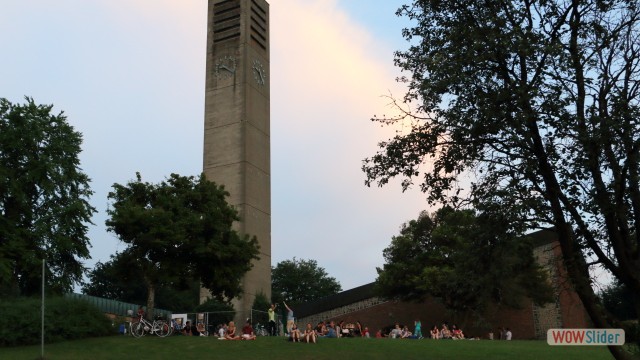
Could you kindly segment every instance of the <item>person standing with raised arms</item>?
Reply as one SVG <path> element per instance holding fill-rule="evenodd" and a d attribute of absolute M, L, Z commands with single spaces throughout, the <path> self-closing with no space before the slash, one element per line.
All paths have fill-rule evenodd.
<path fill-rule="evenodd" d="M 276 334 L 275 310 L 277 306 L 277 304 L 271 304 L 271 306 L 268 310 L 268 316 L 269 320 L 268 327 L 268 332 L 270 336 L 275 336 Z"/>
<path fill-rule="evenodd" d="M 283 301 L 283 303 L 287 310 L 287 323 L 286 327 L 287 331 L 287 334 L 291 334 L 291 330 L 293 326 L 294 322 L 294 314 L 292 309 Z"/>

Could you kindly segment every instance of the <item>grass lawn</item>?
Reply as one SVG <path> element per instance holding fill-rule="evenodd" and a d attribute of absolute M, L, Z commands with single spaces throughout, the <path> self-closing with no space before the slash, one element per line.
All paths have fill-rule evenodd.
<path fill-rule="evenodd" d="M 379 359 L 383 360 L 396 359 L 408 360 L 419 359 L 445 359 L 536 360 L 541 359 L 586 360 L 613 359 L 607 349 L 599 346 L 550 346 L 544 341 L 441 341 L 425 340 L 358 339 L 321 339 L 317 344 L 293 343 L 287 342 L 281 337 L 260 337 L 255 341 L 223 341 L 210 337 L 193 337 L 175 336 L 167 338 L 148 336 L 138 339 L 127 336 L 113 336 L 45 345 L 45 359 L 52 360 L 85 359 L 93 360 L 112 359 L 122 360 L 131 359 L 178 359 L 182 360 L 195 359 L 324 359 L 331 360 L 364 359 L 368 360 Z M 34 360 L 40 357 L 41 350 L 40 345 L 14 348 L 0 348 L 0 359 L 23 360 Z"/>

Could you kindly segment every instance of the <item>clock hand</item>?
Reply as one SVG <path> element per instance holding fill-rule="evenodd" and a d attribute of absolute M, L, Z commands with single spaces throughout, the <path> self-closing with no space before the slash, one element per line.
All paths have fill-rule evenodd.
<path fill-rule="evenodd" d="M 225 65 L 221 65 L 220 68 L 226 70 L 231 73 L 234 73 L 235 71 L 235 69 L 232 69 Z"/>

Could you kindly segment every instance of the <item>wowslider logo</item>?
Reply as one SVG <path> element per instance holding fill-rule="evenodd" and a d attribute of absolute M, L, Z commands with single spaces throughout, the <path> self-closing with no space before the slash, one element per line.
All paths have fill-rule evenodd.
<path fill-rule="evenodd" d="M 619 345 L 624 345 L 625 341 L 625 333 L 623 329 L 549 329 L 547 332 L 547 341 L 549 345 Z"/>

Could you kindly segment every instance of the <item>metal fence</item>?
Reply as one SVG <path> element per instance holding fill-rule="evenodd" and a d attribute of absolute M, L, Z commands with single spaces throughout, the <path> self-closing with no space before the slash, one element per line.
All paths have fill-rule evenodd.
<path fill-rule="evenodd" d="M 128 316 L 135 315 L 140 304 L 129 303 L 82 294 L 69 293 L 64 295 L 66 297 L 86 301 L 99 308 L 102 312 L 119 316 Z M 166 319 L 170 319 L 172 312 L 170 311 L 156 308 L 154 311 L 154 316 L 160 316 Z"/>
<path fill-rule="evenodd" d="M 244 325 L 245 321 L 249 320 L 257 334 L 261 333 L 261 329 L 268 329 L 269 322 L 268 312 L 254 309 L 247 311 L 230 311 L 202 312 L 174 313 L 170 311 L 156 308 L 154 311 L 154 316 L 159 316 L 167 320 L 171 319 L 176 321 L 179 326 L 185 326 L 187 321 L 194 325 L 202 323 L 209 334 L 216 335 L 219 328 L 222 324 L 228 324 L 229 321 L 235 321 L 238 328 L 241 329 Z M 66 297 L 86 301 L 92 304 L 105 313 L 125 317 L 129 317 L 135 315 L 140 304 L 129 303 L 82 294 L 70 293 L 65 295 Z M 283 317 L 276 313 L 276 334 L 282 336 L 284 333 Z"/>
<path fill-rule="evenodd" d="M 268 312 L 252 309 L 249 311 L 228 311 L 206 312 L 173 313 L 171 317 L 179 327 L 185 326 L 188 320 L 191 325 L 202 324 L 210 336 L 217 336 L 220 328 L 223 324 L 227 324 L 231 321 L 235 322 L 238 329 L 242 328 L 247 320 L 250 322 L 256 334 L 263 335 L 261 329 L 265 329 L 265 335 L 268 328 Z M 280 316 L 276 314 L 276 334 L 281 336 L 283 327 Z"/>

